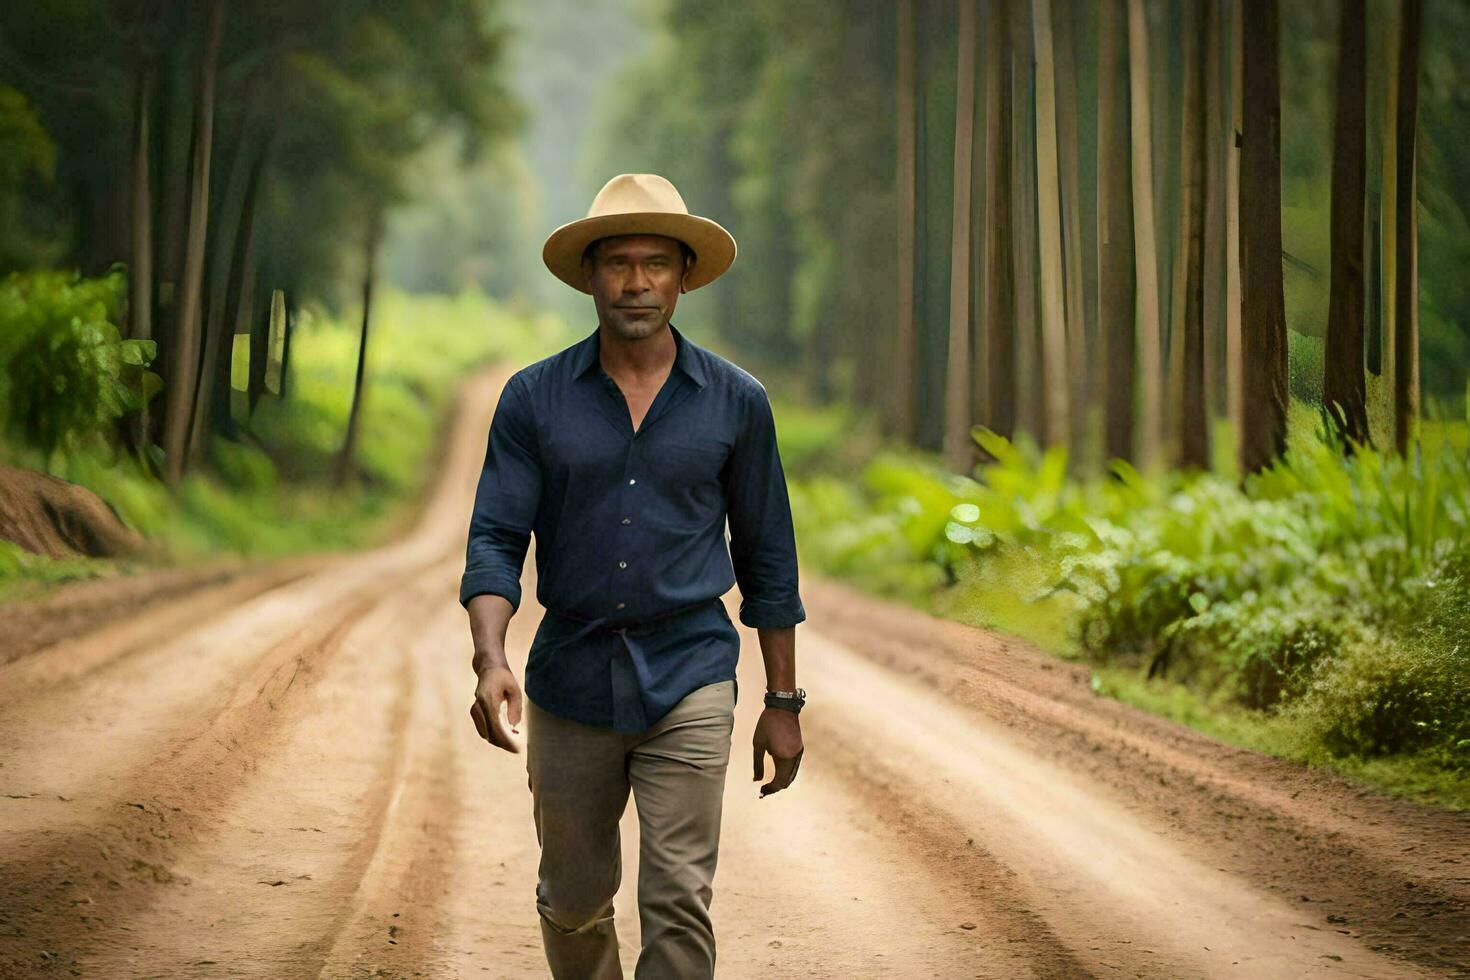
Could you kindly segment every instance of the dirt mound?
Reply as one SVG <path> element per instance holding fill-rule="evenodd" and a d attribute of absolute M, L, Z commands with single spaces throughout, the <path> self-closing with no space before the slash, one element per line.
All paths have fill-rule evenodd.
<path fill-rule="evenodd" d="M 55 558 L 73 557 L 77 555 L 108 558 L 137 556 L 149 551 L 146 540 L 126 526 L 108 503 L 84 487 L 44 473 L 0 465 L 0 539 L 12 541 L 29 551 Z"/>

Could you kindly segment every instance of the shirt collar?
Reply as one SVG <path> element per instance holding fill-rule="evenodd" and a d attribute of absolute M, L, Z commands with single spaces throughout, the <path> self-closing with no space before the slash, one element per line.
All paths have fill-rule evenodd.
<path fill-rule="evenodd" d="M 670 320 L 669 327 L 675 339 L 677 352 L 674 365 L 693 380 L 702 389 L 706 383 L 706 376 L 702 365 L 692 345 Z M 572 377 L 579 379 L 590 372 L 599 364 L 600 342 L 600 327 L 579 343 L 576 351 Z"/>

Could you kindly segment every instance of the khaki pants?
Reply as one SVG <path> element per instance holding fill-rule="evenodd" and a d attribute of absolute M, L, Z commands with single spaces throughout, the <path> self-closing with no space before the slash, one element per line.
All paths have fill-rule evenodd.
<path fill-rule="evenodd" d="M 548 963 L 556 980 L 605 980 L 622 977 L 612 901 L 621 881 L 620 821 L 631 787 L 640 823 L 638 898 L 642 949 L 635 968 L 636 980 L 692 980 L 714 976 L 715 942 L 709 911 L 717 860 L 724 786 L 734 721 L 734 680 L 728 680 L 695 689 L 648 730 L 631 734 L 581 723 L 550 714 L 526 698 L 527 768 L 541 858 L 535 899 Z"/>

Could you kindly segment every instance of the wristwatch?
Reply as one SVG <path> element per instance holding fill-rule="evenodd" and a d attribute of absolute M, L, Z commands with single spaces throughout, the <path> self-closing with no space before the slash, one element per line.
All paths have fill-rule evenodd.
<path fill-rule="evenodd" d="M 790 692 L 782 691 L 767 691 L 764 697 L 764 702 L 766 706 L 790 711 L 794 713 L 799 713 L 804 705 L 806 697 L 804 689 L 799 688 L 795 691 Z"/>

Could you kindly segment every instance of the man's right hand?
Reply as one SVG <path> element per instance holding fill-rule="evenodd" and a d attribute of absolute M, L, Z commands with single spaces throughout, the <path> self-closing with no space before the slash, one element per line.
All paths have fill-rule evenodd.
<path fill-rule="evenodd" d="M 520 723 L 522 712 L 522 692 L 509 666 L 495 665 L 481 670 L 474 700 L 470 712 L 478 733 L 492 745 L 513 753 L 520 752 L 520 746 L 510 738 L 500 714 L 502 704 L 508 704 L 508 718 L 512 731 L 519 732 L 515 727 Z"/>

